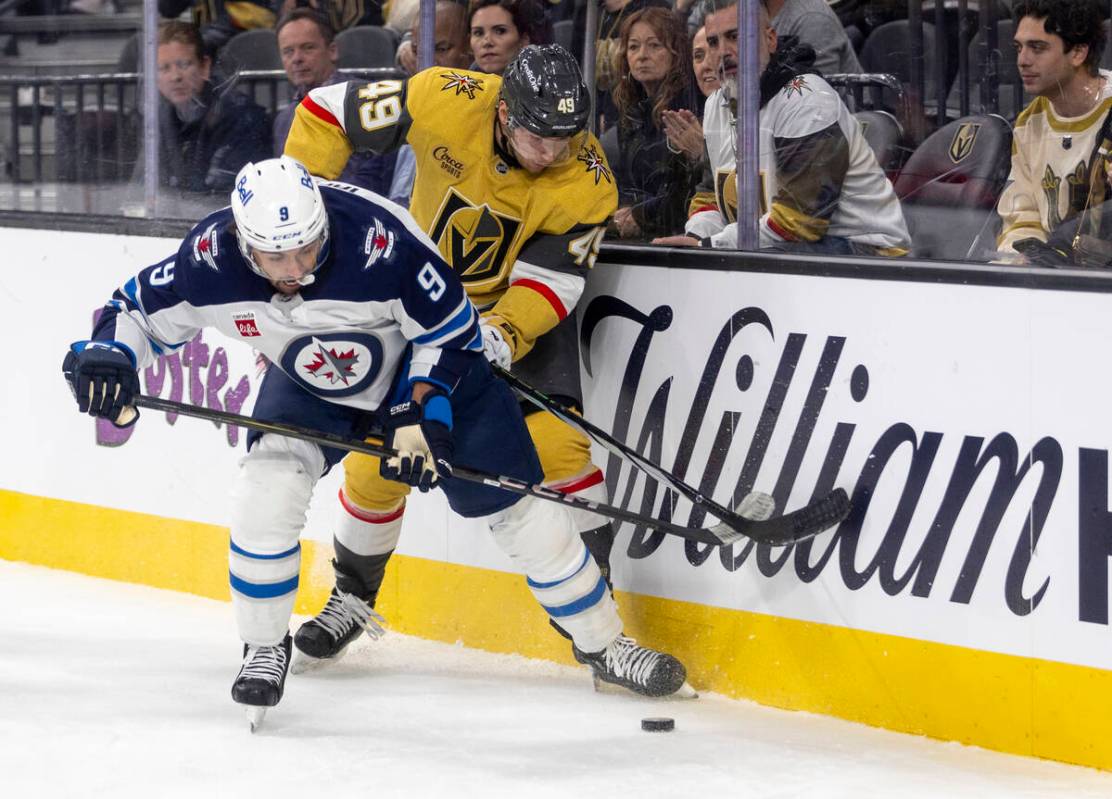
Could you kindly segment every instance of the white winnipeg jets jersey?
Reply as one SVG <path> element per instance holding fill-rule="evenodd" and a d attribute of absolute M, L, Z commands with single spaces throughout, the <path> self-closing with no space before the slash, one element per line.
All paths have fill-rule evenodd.
<path fill-rule="evenodd" d="M 900 205 L 891 184 L 880 167 L 857 122 L 833 88 L 818 75 L 806 74 L 791 79 L 761 110 L 759 120 L 760 247 L 768 247 L 784 241 L 816 241 L 826 235 L 846 238 L 857 244 L 869 246 L 884 254 L 905 254 L 911 241 Z M 714 247 L 734 247 L 736 240 L 736 119 L 724 89 L 719 89 L 706 99 L 703 127 L 715 197 L 714 207 L 704 207 L 689 218 L 685 231 L 701 238 L 709 237 Z"/>
<path fill-rule="evenodd" d="M 330 232 L 326 255 L 313 283 L 289 297 L 276 292 L 268 280 L 253 272 L 238 249 L 230 207 L 213 213 L 193 228 L 175 255 L 145 269 L 114 293 L 94 329 L 93 340 L 112 341 L 132 352 L 140 369 L 191 340 L 201 328 L 213 328 L 260 351 L 307 392 L 339 404 L 372 411 L 389 400 L 392 386 L 404 392 L 413 380 L 429 381 L 451 391 L 482 351 L 477 312 L 452 269 L 403 209 L 378 196 L 345 183 L 321 183 Z M 400 368 L 408 380 L 396 380 Z"/>

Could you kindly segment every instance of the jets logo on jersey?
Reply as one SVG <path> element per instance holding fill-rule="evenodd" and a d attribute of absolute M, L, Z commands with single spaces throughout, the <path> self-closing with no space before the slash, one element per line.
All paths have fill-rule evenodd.
<path fill-rule="evenodd" d="M 431 231 L 431 238 L 438 247 L 442 256 L 453 268 L 464 283 L 479 282 L 497 277 L 503 269 L 506 256 L 521 226 L 521 220 L 495 212 L 486 203 L 476 206 L 453 189 L 449 189 Z"/>
<path fill-rule="evenodd" d="M 382 367 L 384 349 L 381 340 L 373 333 L 351 332 L 303 336 L 290 341 L 280 360 L 280 365 L 284 372 L 305 389 L 319 396 L 340 398 L 363 392 L 377 378 Z"/>
<path fill-rule="evenodd" d="M 363 269 L 369 268 L 381 258 L 389 259 L 393 252 L 395 241 L 394 233 L 385 229 L 384 224 L 376 217 L 368 231 L 364 247 L 364 252 L 368 257 Z"/>
<path fill-rule="evenodd" d="M 447 80 L 441 91 L 455 90 L 455 97 L 464 94 L 471 100 L 475 100 L 475 92 L 484 90 L 482 86 L 483 81 L 468 75 L 462 75 L 454 71 L 452 72 L 443 73 L 439 76 Z"/>
<path fill-rule="evenodd" d="M 315 377 L 333 385 L 341 383 L 345 386 L 349 386 L 352 380 L 357 376 L 355 371 L 360 359 L 353 348 L 338 352 L 335 347 L 327 347 L 319 342 L 313 356 L 313 361 L 305 366 L 306 370 Z"/>
<path fill-rule="evenodd" d="M 949 147 L 949 156 L 956 165 L 970 155 L 972 151 L 981 126 L 981 123 L 962 123 L 956 132 Z"/>
<path fill-rule="evenodd" d="M 605 178 L 608 183 L 612 182 L 611 173 L 608 167 L 606 166 L 604 157 L 599 153 L 593 145 L 587 145 L 582 148 L 577 158 L 578 160 L 586 165 L 586 172 L 594 172 L 594 177 L 595 185 L 598 185 L 601 179 Z"/>
<path fill-rule="evenodd" d="M 233 313 L 233 321 L 241 337 L 249 338 L 262 336 L 259 329 L 253 312 Z"/>
<path fill-rule="evenodd" d="M 219 271 L 215 260 L 219 253 L 217 225 L 213 223 L 204 232 L 196 236 L 193 241 L 193 252 L 194 260 L 198 262 L 204 261 L 213 270 Z"/>

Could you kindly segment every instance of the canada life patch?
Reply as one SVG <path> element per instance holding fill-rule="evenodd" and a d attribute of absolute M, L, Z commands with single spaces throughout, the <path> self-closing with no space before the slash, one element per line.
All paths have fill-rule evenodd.
<path fill-rule="evenodd" d="M 254 313 L 250 312 L 233 314 L 233 321 L 241 337 L 258 337 L 262 335 L 257 326 Z"/>

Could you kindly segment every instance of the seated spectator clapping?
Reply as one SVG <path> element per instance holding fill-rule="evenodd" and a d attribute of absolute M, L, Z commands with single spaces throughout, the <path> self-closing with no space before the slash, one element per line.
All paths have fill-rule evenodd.
<path fill-rule="evenodd" d="M 682 230 L 688 197 L 698 176 L 685 156 L 668 145 L 662 117 L 665 111 L 683 109 L 691 113 L 697 104 L 688 40 L 683 22 L 669 9 L 649 7 L 631 14 L 622 28 L 620 42 L 624 57 L 620 63 L 613 96 L 618 112 L 619 163 L 614 166 L 619 188 L 619 208 L 614 217 L 614 225 L 622 237 L 659 236 Z"/>
<path fill-rule="evenodd" d="M 701 120 L 703 102 L 699 101 L 699 115 L 688 109 L 666 110 L 662 111 L 662 120 L 666 136 L 671 150 L 683 152 L 694 165 L 702 162 L 705 152 L 704 137 Z M 720 78 L 717 53 L 708 47 L 705 26 L 698 29 L 692 38 L 692 62 L 696 84 L 704 99 L 721 86 Z"/>

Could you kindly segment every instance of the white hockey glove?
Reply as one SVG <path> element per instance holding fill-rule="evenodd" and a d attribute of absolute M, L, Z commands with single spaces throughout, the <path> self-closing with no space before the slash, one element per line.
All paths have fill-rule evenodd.
<path fill-rule="evenodd" d="M 509 370 L 512 362 L 512 352 L 501 331 L 495 326 L 480 320 L 480 326 L 483 344 L 483 353 L 489 362 L 505 370 Z"/>
<path fill-rule="evenodd" d="M 386 479 L 398 481 L 416 487 L 423 492 L 430 490 L 440 478 L 451 476 L 451 462 L 453 454 L 451 405 L 444 392 L 434 391 L 427 395 L 421 403 L 412 400 L 390 407 L 384 420 L 384 438 L 386 446 L 397 451 L 396 456 L 380 460 L 380 475 Z"/>

